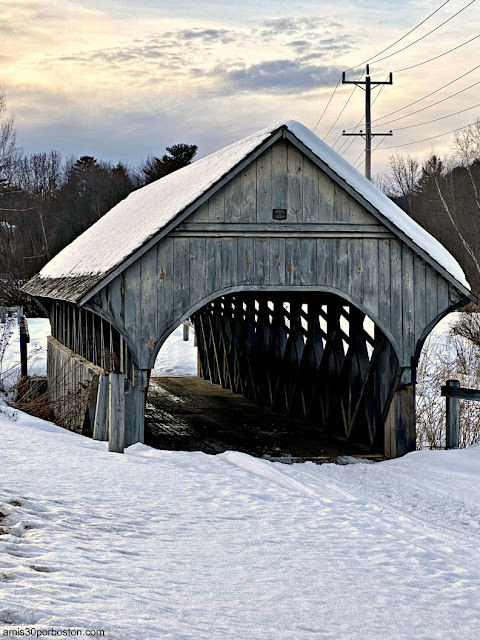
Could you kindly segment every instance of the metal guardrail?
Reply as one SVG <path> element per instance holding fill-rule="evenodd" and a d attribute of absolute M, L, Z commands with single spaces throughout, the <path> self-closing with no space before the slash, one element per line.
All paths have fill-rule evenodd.
<path fill-rule="evenodd" d="M 459 380 L 447 380 L 446 385 L 441 387 L 441 395 L 446 397 L 446 449 L 452 449 L 459 448 L 460 420 L 460 400 L 467 400 L 480 401 L 480 391 L 475 389 L 461 388 Z"/>

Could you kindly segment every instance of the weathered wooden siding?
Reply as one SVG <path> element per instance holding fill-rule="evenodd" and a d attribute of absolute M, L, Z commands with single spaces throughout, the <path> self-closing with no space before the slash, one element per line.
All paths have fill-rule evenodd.
<path fill-rule="evenodd" d="M 354 302 L 377 322 L 392 341 L 403 367 L 409 366 L 417 343 L 427 325 L 461 299 L 462 295 L 439 274 L 290 143 L 282 139 L 252 163 L 97 295 L 90 306 L 112 322 L 128 340 L 136 366 L 142 369 L 150 368 L 159 345 L 180 321 L 217 295 L 244 288 L 251 290 L 301 289 L 307 287 L 335 292 Z M 272 220 L 273 208 L 287 209 L 287 220 Z"/>
<path fill-rule="evenodd" d="M 55 421 L 70 430 L 92 436 L 96 405 L 98 382 L 99 377 L 104 371 L 66 347 L 49 335 L 47 345 L 47 368 L 49 401 Z"/>

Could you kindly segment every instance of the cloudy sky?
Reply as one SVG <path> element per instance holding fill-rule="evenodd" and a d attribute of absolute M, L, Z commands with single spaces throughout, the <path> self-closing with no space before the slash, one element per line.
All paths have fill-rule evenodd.
<path fill-rule="evenodd" d="M 6 89 L 8 104 L 15 114 L 19 143 L 27 153 L 54 148 L 67 155 L 90 155 L 113 162 L 121 160 L 136 164 L 149 154 L 163 154 L 165 146 L 179 142 L 197 143 L 200 157 L 269 124 L 290 117 L 314 129 L 342 73 L 390 46 L 442 4 L 446 0 L 360 0 L 353 2 L 322 0 L 178 0 L 36 0 L 0 0 L 1 19 L 0 82 Z M 439 134 L 474 121 L 480 114 L 480 106 L 453 116 L 448 115 L 480 104 L 480 68 L 468 73 L 479 63 L 480 38 L 434 61 L 403 72 L 399 70 L 428 60 L 480 34 L 480 2 L 450 0 L 431 19 L 377 59 L 394 53 L 427 33 L 469 4 L 463 12 L 411 47 L 371 65 L 372 80 L 384 80 L 392 70 L 394 85 L 383 87 L 372 109 L 378 132 L 393 129 L 394 137 L 385 139 L 374 155 L 374 170 L 381 170 L 395 149 L 384 149 Z M 340 85 L 315 132 L 354 164 L 362 151 L 362 139 L 339 138 L 342 130 L 357 125 L 364 111 L 364 92 L 357 88 L 335 126 L 331 128 L 352 91 L 352 86 Z M 398 148 L 399 152 L 422 156 L 432 149 L 447 153 L 452 136 Z M 380 118 L 451 82 L 450 86 L 392 116 Z M 445 98 L 440 104 L 398 121 L 389 122 Z M 347 72 L 348 79 L 359 77 L 364 65 Z M 449 116 L 429 124 L 421 123 Z"/>

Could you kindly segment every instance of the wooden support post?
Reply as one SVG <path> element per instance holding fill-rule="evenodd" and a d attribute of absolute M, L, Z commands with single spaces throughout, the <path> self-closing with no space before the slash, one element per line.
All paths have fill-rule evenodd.
<path fill-rule="evenodd" d="M 123 453 L 124 449 L 125 431 L 125 377 L 122 373 L 112 372 L 109 375 L 109 443 L 108 450 L 114 452 Z"/>
<path fill-rule="evenodd" d="M 402 456 L 409 452 L 414 451 L 416 447 L 415 414 L 415 386 L 400 384 L 394 394 L 387 417 L 385 421 L 385 446 L 384 453 L 386 457 L 394 458 Z"/>
<path fill-rule="evenodd" d="M 460 415 L 460 399 L 457 397 L 451 397 L 447 395 L 446 398 L 446 449 L 452 449 L 459 448 L 459 437 Z M 457 380 L 447 380 L 446 385 L 447 388 L 459 388 L 461 383 Z"/>
<path fill-rule="evenodd" d="M 6 322 L 6 308 L 5 306 L 1 306 L 0 309 L 0 322 L 3 324 L 7 323 Z"/>
<path fill-rule="evenodd" d="M 187 323 L 183 323 L 183 339 L 184 341 L 188 341 L 189 339 L 189 327 Z"/>
<path fill-rule="evenodd" d="M 93 434 L 93 439 L 101 441 L 108 441 L 109 417 L 109 376 L 106 374 L 99 376 L 99 381 Z"/>
<path fill-rule="evenodd" d="M 21 371 L 21 378 L 26 378 L 28 374 L 27 360 L 28 356 L 27 351 L 27 345 L 30 341 L 27 319 L 25 317 L 21 317 L 18 321 L 19 322 L 20 338 L 20 349 Z"/>
<path fill-rule="evenodd" d="M 133 383 L 129 382 L 127 392 L 125 398 L 125 445 L 126 447 L 139 442 L 144 443 L 144 420 L 145 412 L 146 390 L 148 386 L 148 370 L 135 370 Z"/>

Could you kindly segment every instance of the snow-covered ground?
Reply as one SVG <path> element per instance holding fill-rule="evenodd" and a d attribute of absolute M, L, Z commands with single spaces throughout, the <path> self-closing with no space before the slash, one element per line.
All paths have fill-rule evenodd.
<path fill-rule="evenodd" d="M 390 462 L 339 465 L 279 464 L 231 451 L 213 457 L 199 452 L 168 452 L 134 444 L 122 455 L 107 452 L 107 446 L 27 415 L 0 406 L 0 633 L 38 635 L 75 629 L 104 631 L 111 640 L 218 640 L 318 640 L 474 640 L 480 635 L 480 446 L 458 451 L 420 451 Z M 161 350 L 156 367 L 159 375 L 196 373 L 194 341 L 184 342 L 179 328 Z M 33 344 L 43 345 L 49 327 L 46 321 L 28 320 Z M 36 372 L 41 374 L 45 355 L 37 354 Z M 18 343 L 7 354 L 13 364 L 18 350 Z"/>
<path fill-rule="evenodd" d="M 126 640 L 170 638 L 176 640 L 316 639 L 349 640 L 421 639 L 470 640 L 477 638 L 480 620 L 480 446 L 458 451 L 421 451 L 391 462 L 347 465 L 277 464 L 232 451 L 214 457 L 201 453 L 157 451 L 140 444 L 127 449 L 125 455 L 108 453 L 106 446 L 21 413 L 13 421 L 4 413 L 0 414 L 1 465 L 0 470 L 0 630 L 103 629 L 107 638 Z"/>

